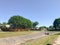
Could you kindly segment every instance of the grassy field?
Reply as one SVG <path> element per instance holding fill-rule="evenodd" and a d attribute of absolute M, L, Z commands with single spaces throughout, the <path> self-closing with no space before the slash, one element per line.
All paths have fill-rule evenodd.
<path fill-rule="evenodd" d="M 8 37 L 15 36 L 20 36 L 29 34 L 33 33 L 37 33 L 39 31 L 27 31 L 15 32 L 4 32 L 0 31 L 0 38 Z"/>
<path fill-rule="evenodd" d="M 40 39 L 35 40 L 26 42 L 25 45 L 43 45 L 52 44 L 54 40 L 59 36 L 57 35 L 50 35 L 52 36 L 44 37 Z"/>

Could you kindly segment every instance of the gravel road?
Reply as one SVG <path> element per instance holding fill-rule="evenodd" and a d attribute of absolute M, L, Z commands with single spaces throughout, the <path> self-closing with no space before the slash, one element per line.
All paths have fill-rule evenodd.
<path fill-rule="evenodd" d="M 58 40 L 55 40 L 53 45 L 60 45 L 60 34 L 57 39 Z"/>
<path fill-rule="evenodd" d="M 16 36 L 4 38 L 0 38 L 0 45 L 21 45 L 26 42 L 30 40 L 32 40 L 40 38 L 46 36 L 44 31 L 40 31 L 40 32 L 33 34 L 29 34 L 22 36 Z M 53 34 L 52 32 L 51 34 Z"/>
<path fill-rule="evenodd" d="M 27 41 L 32 40 L 43 37 L 44 36 L 46 36 L 42 33 L 44 32 L 40 32 L 33 34 L 29 34 L 22 36 L 16 36 L 4 38 L 0 38 L 0 45 L 20 45 L 26 42 Z"/>

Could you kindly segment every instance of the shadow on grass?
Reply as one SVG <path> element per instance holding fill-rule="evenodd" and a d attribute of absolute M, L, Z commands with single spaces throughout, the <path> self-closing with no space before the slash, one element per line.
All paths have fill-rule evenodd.
<path fill-rule="evenodd" d="M 60 33 L 56 33 L 55 35 L 60 35 Z"/>
<path fill-rule="evenodd" d="M 46 44 L 49 45 L 53 45 L 51 44 Z"/>

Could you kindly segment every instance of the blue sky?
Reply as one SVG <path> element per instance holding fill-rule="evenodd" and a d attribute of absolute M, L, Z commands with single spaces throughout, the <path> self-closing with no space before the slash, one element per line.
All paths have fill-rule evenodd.
<path fill-rule="evenodd" d="M 34 22 L 34 21 L 38 21 L 39 22 L 39 26 L 44 26 L 42 25 L 47 26 L 49 26 L 53 24 L 53 22 L 55 19 L 60 17 L 60 0 L 0 0 L 0 20 L 1 24 L 3 22 L 8 22 L 9 18 L 14 15 L 19 15 L 29 19 Z"/>

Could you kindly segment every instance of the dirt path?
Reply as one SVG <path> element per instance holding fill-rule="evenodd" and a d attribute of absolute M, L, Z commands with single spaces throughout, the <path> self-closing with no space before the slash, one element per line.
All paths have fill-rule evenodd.
<path fill-rule="evenodd" d="M 32 40 L 43 37 L 44 36 L 46 36 L 41 32 L 37 32 L 39 33 L 25 35 L 23 36 L 17 36 L 5 38 L 0 38 L 0 45 L 20 45 L 26 42 L 27 41 Z"/>
<path fill-rule="evenodd" d="M 53 45 L 60 45 L 60 34 L 57 39 L 54 43 Z"/>

